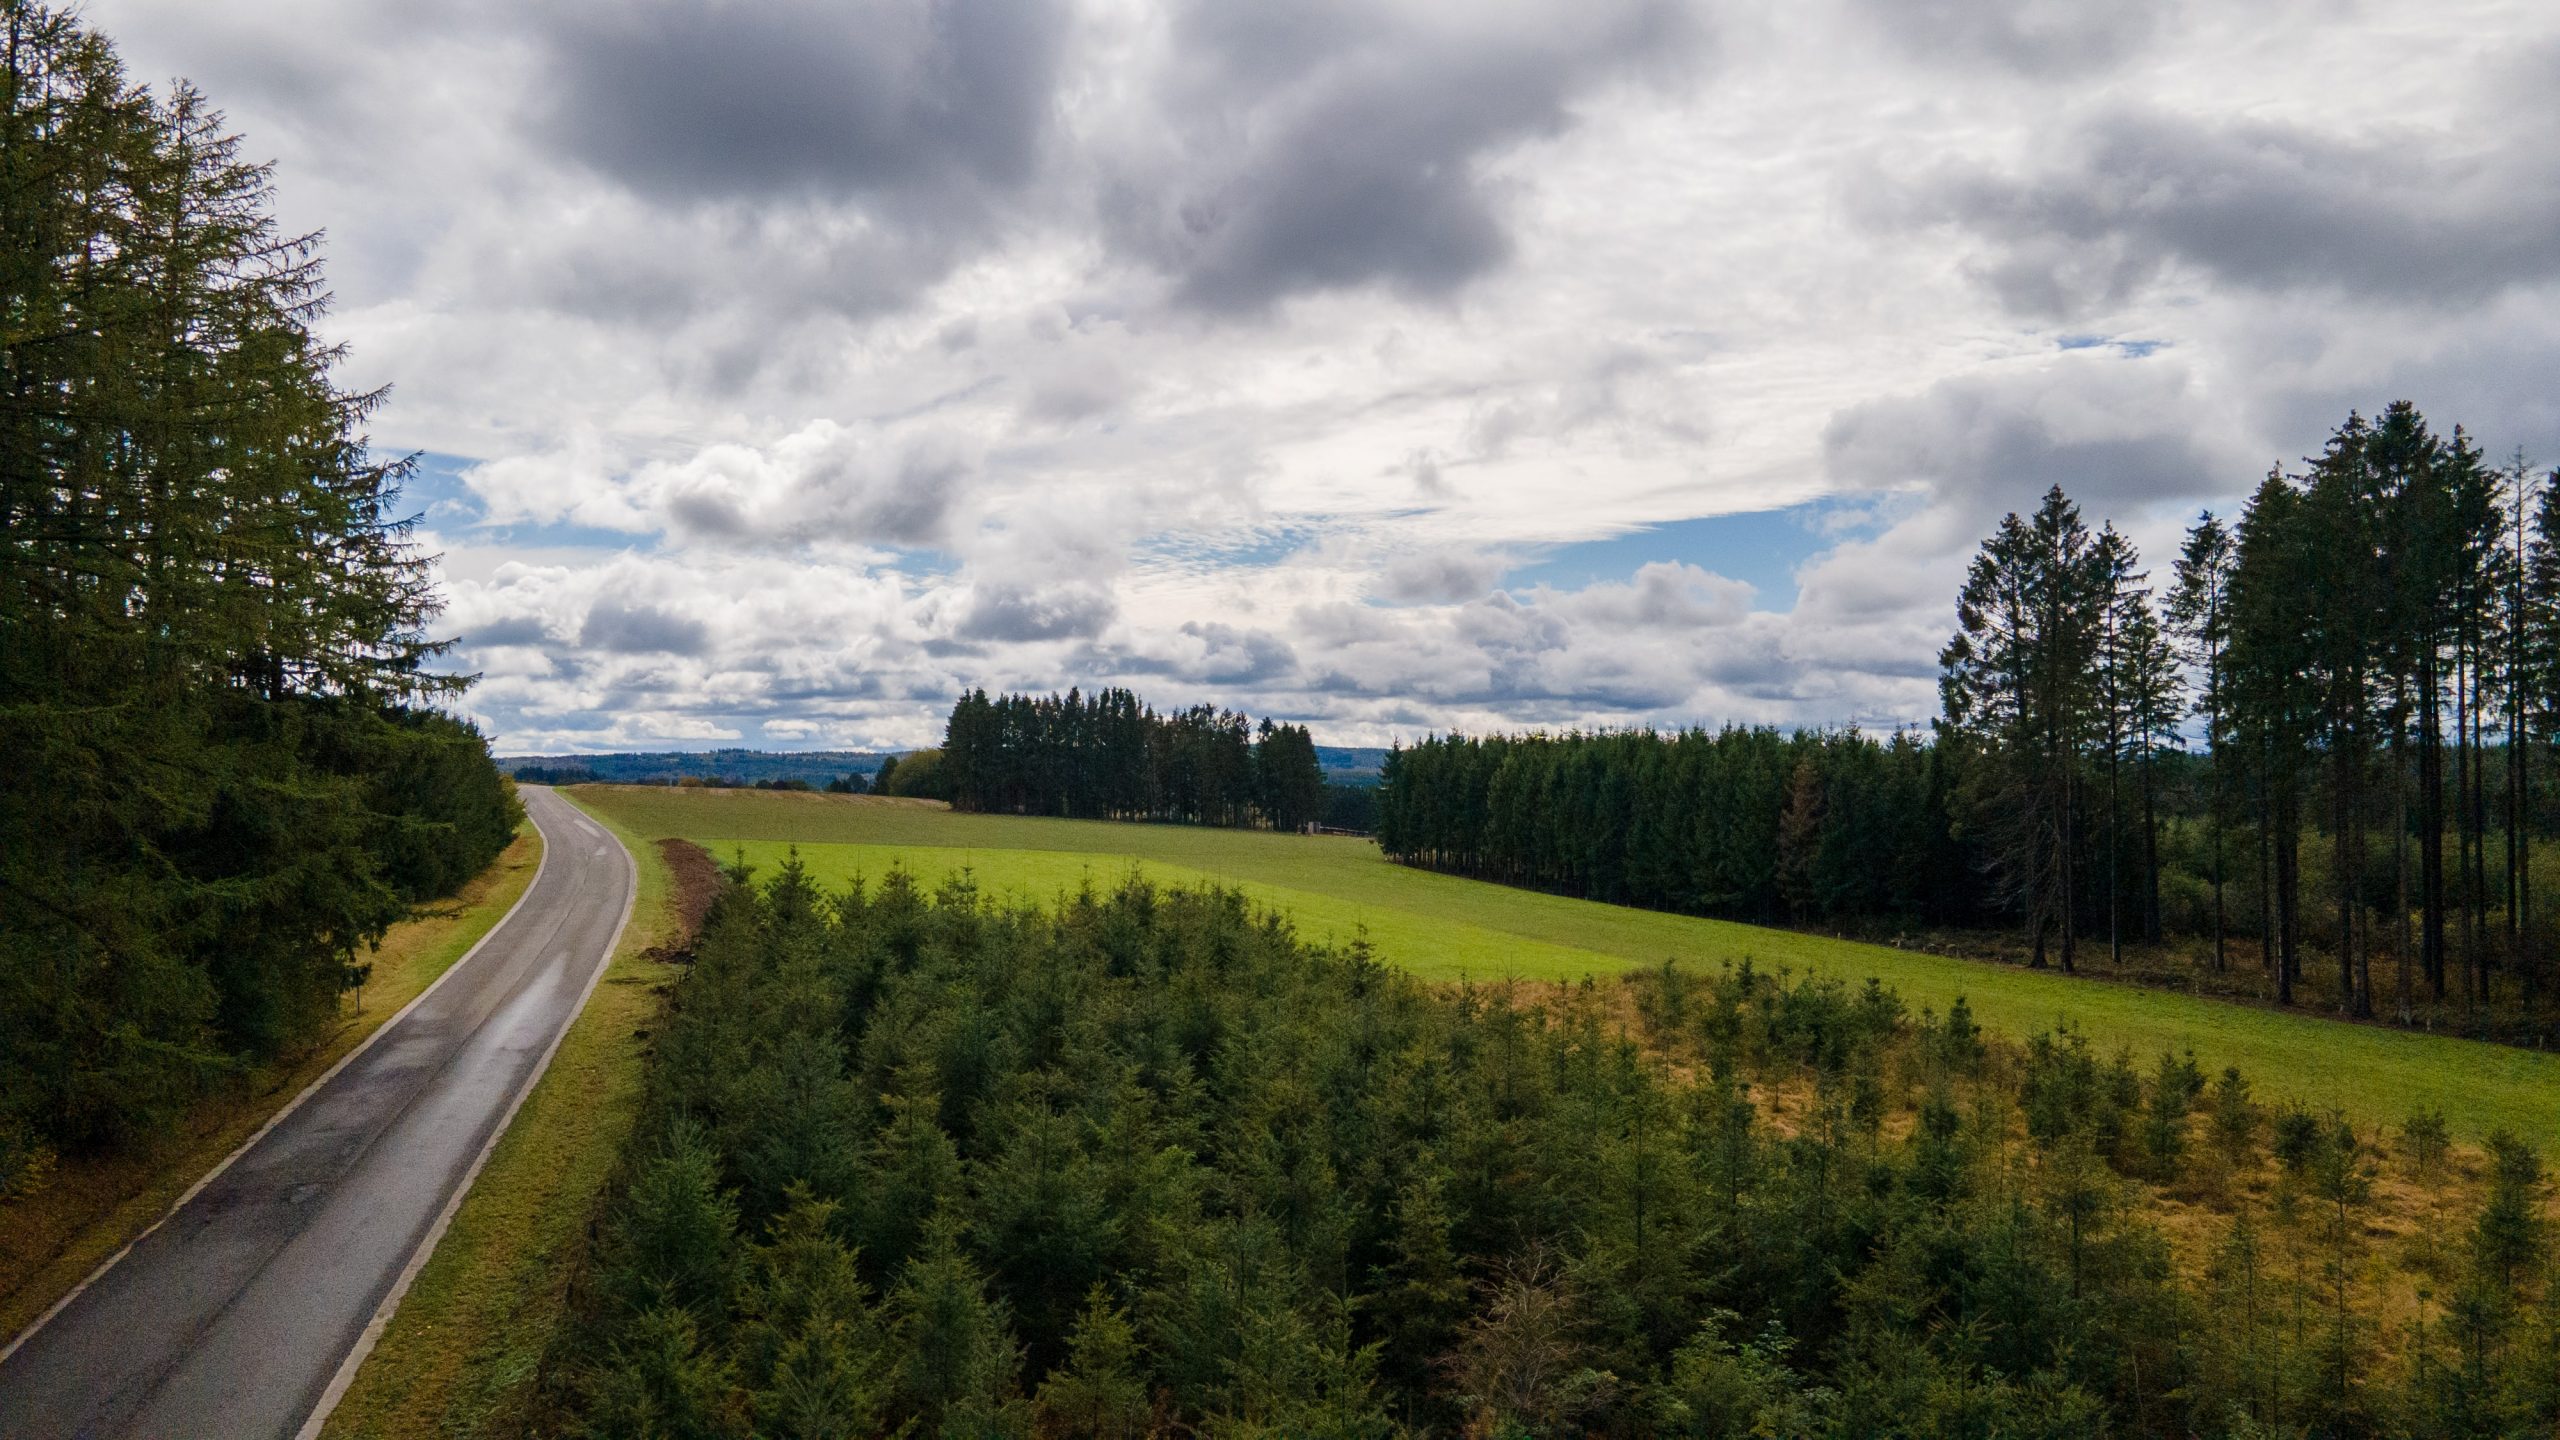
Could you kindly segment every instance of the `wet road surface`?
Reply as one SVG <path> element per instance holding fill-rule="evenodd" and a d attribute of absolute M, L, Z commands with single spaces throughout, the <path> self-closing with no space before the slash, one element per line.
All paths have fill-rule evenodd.
<path fill-rule="evenodd" d="M 517 907 L 480 945 L 77 1295 L 0 1360 L 0 1435 L 15 1440 L 55 1437 L 285 1437 L 303 1426 L 591 988 L 628 915 L 636 877 L 631 859 L 608 831 L 547 790 L 528 786 L 520 792 L 545 845 L 540 871 Z"/>

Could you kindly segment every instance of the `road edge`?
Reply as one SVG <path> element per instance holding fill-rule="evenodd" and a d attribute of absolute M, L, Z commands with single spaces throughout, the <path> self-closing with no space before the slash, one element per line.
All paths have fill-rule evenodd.
<path fill-rule="evenodd" d="M 257 1129 L 184 1190 L 150 1224 L 139 1231 L 0 1348 L 2 1364 L 163 1225 L 330 1080 L 400 1023 L 407 1015 L 468 964 L 508 922 L 537 889 L 554 849 L 547 835 L 542 835 L 543 844 L 534 875 L 504 914 L 466 951 L 424 988 L 259 1125 Z"/>
<path fill-rule="evenodd" d="M 316 1440 L 381 1338 L 405 1296 L 448 1229 L 482 1171 L 552 1061 L 610 966 L 636 909 L 640 881 L 637 858 L 610 828 L 585 816 L 582 809 L 553 791 L 554 798 L 603 833 L 623 855 L 628 879 L 625 903 L 615 928 L 574 1004 L 509 1102 L 460 1181 L 411 1255 L 349 1352 L 344 1356 L 308 1417 L 295 1433 L 295 1440 Z M 553 846 L 546 834 L 544 855 L 546 862 Z"/>

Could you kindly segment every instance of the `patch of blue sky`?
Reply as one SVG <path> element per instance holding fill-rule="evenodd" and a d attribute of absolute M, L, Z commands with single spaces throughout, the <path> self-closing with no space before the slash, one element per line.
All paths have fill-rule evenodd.
<path fill-rule="evenodd" d="M 1327 523 L 1318 517 L 1217 532 L 1164 532 L 1140 542 L 1133 553 L 1140 564 L 1183 573 L 1197 574 L 1278 564 L 1320 537 Z"/>
<path fill-rule="evenodd" d="M 480 462 L 474 458 L 431 452 L 419 453 L 402 495 L 404 512 L 421 516 L 426 526 L 450 533 L 468 531 L 475 542 L 509 546 L 651 552 L 658 548 L 656 535 L 562 522 L 489 524 L 485 505 L 462 479 L 463 473 Z"/>
<path fill-rule="evenodd" d="M 933 548 L 918 547 L 914 548 L 885 548 L 881 553 L 887 557 L 879 567 L 917 581 L 955 575 L 959 568 L 958 561 L 949 553 Z"/>
<path fill-rule="evenodd" d="M 1805 561 L 1847 539 L 1880 530 L 1884 518 L 1872 507 L 1825 498 L 1779 509 L 1692 518 L 1638 527 L 1613 537 L 1554 546 L 1508 573 L 1505 587 L 1520 591 L 1539 584 L 1557 590 L 1575 590 L 1597 582 L 1626 582 L 1646 563 L 1679 562 L 1752 585 L 1754 609 L 1779 613 L 1793 608 L 1797 597 L 1796 571 Z"/>
<path fill-rule="evenodd" d="M 2126 339 L 2110 336 L 2090 334 L 2073 334 L 2060 337 L 2056 342 L 2057 347 L 2066 351 L 2111 348 L 2127 358 L 2140 358 L 2145 357 L 2165 347 L 2168 342 L 2146 339 Z"/>

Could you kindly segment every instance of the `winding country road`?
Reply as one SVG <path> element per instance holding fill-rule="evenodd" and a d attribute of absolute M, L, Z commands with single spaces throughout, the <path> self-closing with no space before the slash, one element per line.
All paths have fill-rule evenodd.
<path fill-rule="evenodd" d="M 594 985 L 629 915 L 637 884 L 633 860 L 609 832 L 546 789 L 524 787 L 524 805 L 545 840 L 540 869 L 521 901 L 475 949 L 179 1202 L 169 1215 L 0 1356 L 0 1438 L 34 1440 L 44 1437 L 284 1437 L 311 1428 L 338 1396 L 486 1154 Z"/>

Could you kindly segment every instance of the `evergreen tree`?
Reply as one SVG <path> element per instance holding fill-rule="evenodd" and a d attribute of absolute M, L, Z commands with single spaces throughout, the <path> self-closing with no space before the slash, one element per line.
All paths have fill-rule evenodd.
<path fill-rule="evenodd" d="M 2181 642 L 2180 658 L 2198 676 L 2193 713 L 2203 718 L 2211 789 L 2208 817 L 2210 840 L 2209 872 L 2213 895 L 2213 967 L 2218 971 L 2227 968 L 2225 892 L 2227 758 L 2224 751 L 2229 732 L 2225 658 L 2230 642 L 2229 587 L 2237 551 L 2229 530 L 2208 510 L 2186 534 L 2167 608 L 2169 623 Z"/>
<path fill-rule="evenodd" d="M 2079 898 L 2078 854 L 2081 835 L 2080 758 L 2091 729 L 2095 655 L 2106 593 L 2103 558 L 2076 509 L 2057 485 L 2029 521 L 2012 513 L 1976 556 L 1958 600 L 1959 632 L 1941 656 L 1941 692 L 1947 726 L 1974 739 L 1989 757 L 2000 792 L 1978 800 L 1999 828 L 1998 857 L 2005 892 L 2028 918 L 2034 965 L 2045 964 L 2049 940 L 2058 931 L 2062 966 L 2074 969 Z"/>
<path fill-rule="evenodd" d="M 204 96 L 181 82 L 159 97 L 128 81 L 110 45 L 71 14 L 25 0 L 0 0 L 0 542 L 0 885 L 0 1157 L 112 1145 L 163 1128 L 216 1078 L 310 1039 L 331 1019 L 363 952 L 415 902 L 444 894 L 496 858 L 522 817 L 474 729 L 432 711 L 467 683 L 429 668 L 444 647 L 426 634 L 440 603 L 398 501 L 408 462 L 375 458 L 362 431 L 382 395 L 341 390 L 332 375 L 341 352 L 314 333 L 327 305 L 315 236 L 284 234 L 274 222 L 269 168 L 249 161 Z"/>

